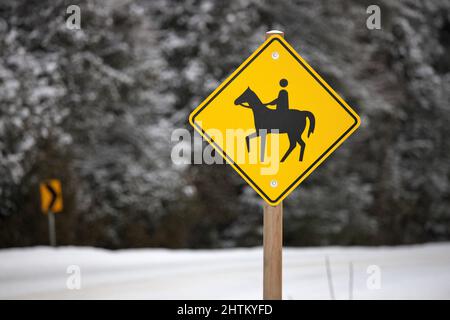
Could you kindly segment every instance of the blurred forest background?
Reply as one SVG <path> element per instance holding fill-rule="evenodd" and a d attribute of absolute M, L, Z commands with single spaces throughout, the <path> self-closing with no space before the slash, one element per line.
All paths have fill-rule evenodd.
<path fill-rule="evenodd" d="M 39 182 L 48 178 L 59 178 L 63 184 L 65 211 L 56 215 L 57 239 L 59 245 L 85 245 L 112 248 L 139 247 L 201 248 L 262 245 L 262 201 L 228 165 L 199 165 L 175 166 L 169 157 L 174 143 L 170 139 L 174 128 L 188 128 L 188 114 L 230 73 L 263 42 L 265 32 L 271 29 L 286 31 L 286 38 L 361 116 L 362 126 L 285 201 L 284 243 L 289 246 L 310 245 L 361 245 L 400 244 L 450 240 L 450 4 L 449 0 L 419 1 L 370 1 L 280 0 L 276 1 L 238 0 L 229 1 L 191 0 L 114 1 L 2 0 L 0 4 L 0 247 L 40 245 L 48 243 L 47 218 L 39 210 Z M 375 3 L 381 7 L 381 30 L 366 29 L 366 7 Z M 81 7 L 81 31 L 66 28 L 67 8 L 72 3 Z"/>

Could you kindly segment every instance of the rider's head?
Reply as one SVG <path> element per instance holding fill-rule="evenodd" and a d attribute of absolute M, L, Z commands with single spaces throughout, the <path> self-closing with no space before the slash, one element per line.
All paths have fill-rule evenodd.
<path fill-rule="evenodd" d="M 285 79 L 281 79 L 280 82 L 279 81 L 281 87 L 286 87 L 288 85 L 288 81 Z"/>

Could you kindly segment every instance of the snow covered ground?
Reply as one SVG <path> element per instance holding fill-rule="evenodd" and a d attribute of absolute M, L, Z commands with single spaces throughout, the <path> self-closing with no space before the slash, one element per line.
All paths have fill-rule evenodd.
<path fill-rule="evenodd" d="M 63 247 L 55 249 L 46 247 L 0 250 L 0 299 L 7 299 L 260 299 L 262 295 L 262 248 L 219 250 L 173 250 L 151 249 L 111 251 L 93 248 L 77 247 Z M 363 247 L 288 248 L 284 249 L 284 299 L 330 299 L 330 293 L 328 287 L 325 258 L 329 256 L 336 299 L 348 299 L 349 289 L 349 261 L 354 264 L 353 299 L 431 299 L 435 298 L 450 299 L 450 242 L 412 246 L 367 248 Z M 72 265 L 80 266 L 81 274 L 81 287 L 78 291 L 68 289 L 66 283 L 70 276 L 66 269 Z M 366 285 L 377 276 L 366 272 L 371 265 L 379 266 L 380 273 L 380 289 Z"/>

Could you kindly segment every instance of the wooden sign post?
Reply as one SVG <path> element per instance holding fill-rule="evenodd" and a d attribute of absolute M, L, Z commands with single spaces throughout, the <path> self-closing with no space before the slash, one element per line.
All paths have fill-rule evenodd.
<path fill-rule="evenodd" d="M 47 213 L 48 219 L 49 239 L 49 242 L 50 246 L 55 247 L 56 247 L 56 239 L 55 220 L 55 216 L 53 212 L 52 211 L 48 211 Z"/>
<path fill-rule="evenodd" d="M 283 236 L 282 232 L 283 226 L 283 207 L 281 203 L 273 207 L 264 202 L 264 218 L 263 241 L 264 248 L 263 275 L 263 297 L 266 301 L 268 299 L 277 300 L 282 299 L 282 240 Z"/>
<path fill-rule="evenodd" d="M 277 206 L 272 206 L 264 202 L 263 233 L 263 245 L 264 249 L 263 268 L 263 299 L 268 300 L 282 300 L 282 263 L 283 225 L 283 206 L 281 201 Z M 267 39 L 276 34 L 284 37 L 284 32 L 273 30 L 266 33 L 266 39 Z"/>

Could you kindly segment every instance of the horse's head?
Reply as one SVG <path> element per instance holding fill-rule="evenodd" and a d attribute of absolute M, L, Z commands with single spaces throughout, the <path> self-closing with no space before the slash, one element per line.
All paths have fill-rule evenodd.
<path fill-rule="evenodd" d="M 249 86 L 235 101 L 235 105 L 239 105 L 248 108 L 252 108 L 254 105 L 256 95 L 255 94 L 250 88 Z"/>

